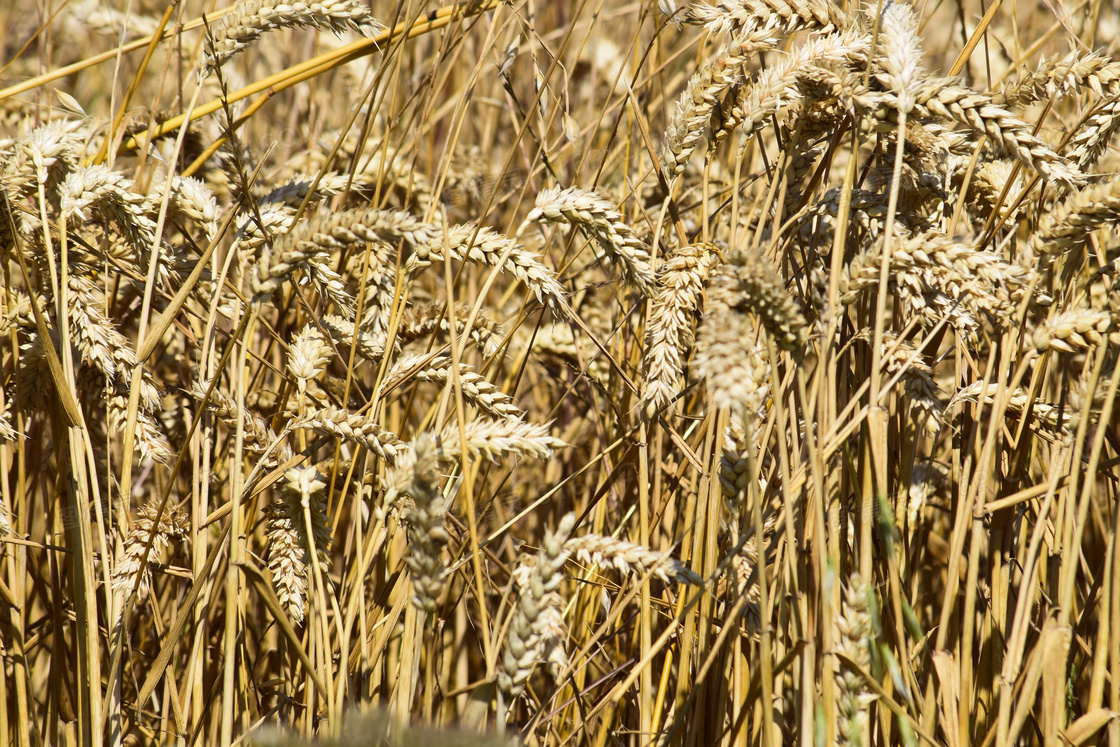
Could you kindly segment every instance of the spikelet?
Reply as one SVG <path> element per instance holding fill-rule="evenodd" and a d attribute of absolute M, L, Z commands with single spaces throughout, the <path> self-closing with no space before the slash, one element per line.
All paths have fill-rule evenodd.
<path fill-rule="evenodd" d="M 254 267 L 253 290 L 258 302 L 264 302 L 297 270 L 304 271 L 322 297 L 332 302 L 345 318 L 352 319 L 355 313 L 355 303 L 339 276 L 330 265 L 330 257 L 327 252 L 317 250 L 313 242 L 306 242 L 295 248 L 290 247 L 281 251 L 266 249 L 262 252 L 261 261 Z"/>
<path fill-rule="evenodd" d="M 427 433 L 420 433 L 413 442 L 410 451 L 411 475 L 402 491 L 413 499 L 404 509 L 401 518 L 407 529 L 409 553 L 404 560 L 410 571 L 413 593 L 411 601 L 420 610 L 432 613 L 437 611 L 439 598 L 443 591 L 446 567 L 440 555 L 450 539 L 444 524 L 444 518 L 449 506 L 449 500 L 440 492 L 438 467 L 441 457 L 438 447 Z"/>
<path fill-rule="evenodd" d="M 1065 311 L 1045 321 L 1036 328 L 1033 334 L 1033 340 L 1036 350 L 1043 351 L 1048 349 L 1060 352 L 1073 353 L 1087 350 L 1104 342 L 1112 326 L 1111 314 L 1107 311 L 1084 308 L 1073 308 Z"/>
<path fill-rule="evenodd" d="M 331 537 L 325 494 L 327 483 L 325 477 L 312 467 L 296 467 L 286 471 L 280 497 L 265 509 L 268 520 L 267 536 L 269 569 L 279 602 L 297 624 L 304 622 L 307 609 L 308 582 L 311 571 L 313 539 L 317 561 L 324 576 L 329 572 Z M 310 534 L 307 520 L 310 515 Z"/>
<path fill-rule="evenodd" d="M 609 202 L 593 191 L 579 188 L 551 188 L 538 193 L 535 208 L 526 218 L 526 222 L 565 223 L 584 228 L 611 260 L 617 261 L 621 265 L 624 278 L 646 295 L 652 295 L 655 281 L 648 249 Z"/>
<path fill-rule="evenodd" d="M 554 450 L 568 445 L 562 441 L 547 434 L 548 426 L 528 424 L 509 418 L 495 420 L 477 420 L 467 423 L 464 428 L 469 456 L 474 459 L 483 458 L 495 462 L 504 457 L 519 456 L 541 459 L 549 459 Z M 396 462 L 389 462 L 386 476 L 383 481 L 387 491 L 386 503 L 391 505 L 406 488 L 411 480 L 416 456 L 415 451 L 410 445 L 400 445 Z M 426 436 L 441 445 L 436 454 L 442 462 L 451 463 L 462 458 L 462 446 L 458 424 L 450 423 L 438 437 Z"/>
<path fill-rule="evenodd" d="M 118 560 L 113 570 L 112 578 L 113 588 L 128 594 L 136 587 L 139 602 L 143 603 L 148 597 L 151 580 L 151 562 L 160 557 L 171 541 L 184 540 L 188 535 L 190 524 L 187 515 L 178 507 L 166 505 L 157 525 L 157 515 L 160 505 L 159 499 L 153 499 L 140 508 L 136 518 L 124 541 L 124 556 Z M 144 551 L 151 540 L 151 551 L 137 587 L 138 574 L 144 561 Z"/>
<path fill-rule="evenodd" d="M 55 194 L 59 183 L 78 165 L 81 146 L 85 139 L 84 135 L 76 132 L 81 122 L 57 120 L 36 128 L 14 142 L 12 146 L 12 155 L 5 165 L 1 180 L 11 200 L 15 202 L 36 192 L 42 184 L 47 195 Z M 0 236 L 6 235 L 8 228 L 6 216 L 0 223 Z"/>
<path fill-rule="evenodd" d="M 322 291 L 325 287 L 332 301 L 335 295 L 345 292 L 336 287 L 337 276 L 327 272 L 328 267 L 323 260 L 330 252 L 356 244 L 372 242 L 385 243 L 403 240 L 415 247 L 429 244 L 437 234 L 434 226 L 422 222 L 407 213 L 366 208 L 333 213 L 320 214 L 308 222 L 299 224 L 274 241 L 272 248 L 264 250 L 260 260 L 254 269 L 253 290 L 260 301 L 266 299 L 297 269 L 308 268 Z M 339 307 L 350 319 L 353 315 L 353 300 Z"/>
<path fill-rule="evenodd" d="M 567 514 L 560 522 L 555 533 L 547 530 L 534 564 L 523 575 L 519 601 L 513 615 L 498 677 L 499 687 L 514 699 L 520 695 L 537 664 L 548 662 L 556 677 L 567 664 L 567 656 L 564 645 L 563 602 L 559 589 L 563 577 L 562 570 L 569 554 L 566 544 L 575 524 L 575 514 Z"/>
<path fill-rule="evenodd" d="M 192 177 L 175 176 L 172 181 L 171 198 L 170 204 L 173 209 L 173 215 L 188 219 L 200 225 L 207 240 L 212 241 L 217 235 L 219 210 L 216 199 L 208 187 L 201 181 Z M 157 184 L 154 191 L 161 194 L 162 188 Z"/>
<path fill-rule="evenodd" d="M 282 205 L 262 205 L 258 212 L 239 213 L 234 220 L 237 230 L 231 250 L 237 258 L 238 267 L 244 266 L 254 257 L 267 240 L 286 233 L 294 223 L 296 208 Z"/>
<path fill-rule="evenodd" d="M 271 429 L 263 419 L 248 408 L 238 408 L 234 399 L 215 386 L 207 403 L 207 411 L 212 413 L 230 432 L 235 432 L 238 426 L 239 420 L 243 423 L 243 444 L 247 454 L 260 455 L 269 450 L 277 440 Z M 286 444 L 280 443 L 278 450 L 274 449 L 267 465 L 275 466 L 278 460 L 285 461 L 291 458 L 292 452 Z M 198 381 L 188 390 L 188 394 L 197 401 L 201 402 L 209 385 L 207 381 Z"/>

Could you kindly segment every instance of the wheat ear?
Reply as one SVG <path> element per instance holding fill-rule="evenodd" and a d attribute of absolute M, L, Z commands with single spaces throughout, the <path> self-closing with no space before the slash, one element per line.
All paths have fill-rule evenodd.
<path fill-rule="evenodd" d="M 266 509 L 269 571 L 280 603 L 296 623 L 303 623 L 306 613 L 307 593 L 313 542 L 321 573 L 329 573 L 331 537 L 326 508 L 325 490 L 327 486 L 324 476 L 312 467 L 295 467 L 285 473 L 283 486 L 279 498 Z M 307 519 L 308 515 L 311 523 L 310 534 Z"/>
<path fill-rule="evenodd" d="M 359 0 L 320 0 L 316 2 L 265 0 L 249 0 L 234 7 L 207 34 L 206 52 L 201 71 L 201 77 L 205 78 L 215 69 L 246 48 L 265 33 L 281 28 L 308 27 L 332 31 L 337 34 L 352 29 L 370 38 L 385 27 L 373 17 L 368 4 Z"/>
<path fill-rule="evenodd" d="M 147 503 L 139 509 L 137 516 L 124 541 L 124 556 L 117 562 L 112 575 L 113 588 L 128 592 L 137 587 L 138 600 L 142 602 L 148 598 L 151 579 L 150 558 L 159 556 L 168 546 L 170 541 L 186 539 L 191 525 L 186 513 L 177 507 L 169 505 L 165 507 L 157 525 L 157 513 L 160 507 L 158 499 Z M 143 554 L 151 541 L 149 562 L 145 563 Z M 144 572 L 136 585 L 141 566 L 144 565 Z"/>
<path fill-rule="evenodd" d="M 498 680 L 500 687 L 514 699 L 522 692 L 536 665 L 543 662 L 551 662 L 555 675 L 567 665 L 567 655 L 563 643 L 564 632 L 562 607 L 563 601 L 559 588 L 563 577 L 562 570 L 569 553 L 565 546 L 575 524 L 575 514 L 568 514 L 560 522 L 555 533 L 547 530 L 539 551 L 521 587 L 520 598 L 511 622 Z"/>
<path fill-rule="evenodd" d="M 609 201 L 591 190 L 576 188 L 551 188 L 538 193 L 535 208 L 526 218 L 526 222 L 566 223 L 583 228 L 605 252 L 608 257 L 621 265 L 624 278 L 646 295 L 652 295 L 654 284 L 654 276 L 648 249 Z"/>
<path fill-rule="evenodd" d="M 710 272 L 712 247 L 705 244 L 693 244 L 681 248 L 664 264 L 658 279 L 658 287 L 646 331 L 645 360 L 645 385 L 643 393 L 643 407 L 648 417 L 667 403 L 680 391 L 678 383 L 683 373 L 683 362 L 692 343 L 692 323 L 698 309 L 701 293 Z"/>
<path fill-rule="evenodd" d="M 439 490 L 439 464 L 441 457 L 438 447 L 427 433 L 420 433 L 413 442 L 410 451 L 411 475 L 402 492 L 412 497 L 411 505 L 404 507 L 401 518 L 407 528 L 409 554 L 404 560 L 410 571 L 413 593 L 411 600 L 416 607 L 426 612 L 436 612 L 443 589 L 446 568 L 441 555 L 450 538 L 444 523 L 449 501 Z"/>

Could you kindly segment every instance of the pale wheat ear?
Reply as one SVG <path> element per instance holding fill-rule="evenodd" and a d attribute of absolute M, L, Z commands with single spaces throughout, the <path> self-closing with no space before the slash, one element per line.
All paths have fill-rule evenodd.
<path fill-rule="evenodd" d="M 608 258 L 620 264 L 624 279 L 646 295 L 652 294 L 654 280 L 648 248 L 636 235 L 632 228 L 622 220 L 622 215 L 607 201 L 593 191 L 579 188 L 553 188 L 537 193 L 536 207 L 526 218 L 526 222 L 537 221 L 548 223 L 563 222 L 584 229 L 606 253 Z"/>
<path fill-rule="evenodd" d="M 869 613 L 868 595 L 873 591 L 863 583 L 857 572 L 849 578 L 843 597 L 842 611 L 837 620 L 839 635 L 837 649 L 850 663 L 843 663 L 836 675 L 838 687 L 838 743 L 846 746 L 868 744 L 869 727 L 868 708 L 876 697 L 868 691 L 862 674 L 871 667 L 871 647 L 874 643 L 871 617 Z"/>
<path fill-rule="evenodd" d="M 566 544 L 575 524 L 575 516 L 569 513 L 560 522 L 555 532 L 547 531 L 537 554 L 522 576 L 518 603 L 509 626 L 498 682 L 502 689 L 513 698 L 520 695 L 537 664 L 548 663 L 555 678 L 568 665 L 562 607 L 563 599 L 558 590 L 563 579 L 562 569 L 570 553 Z"/>
<path fill-rule="evenodd" d="M 306 3 L 299 2 L 287 3 L 274 0 L 244 0 L 226 13 L 224 17 L 210 27 L 206 40 L 206 52 L 199 77 L 205 79 L 211 71 L 246 49 L 266 33 L 280 28 L 309 27 L 339 33 L 346 30 L 358 31 L 368 37 L 385 28 L 373 15 L 369 6 L 355 0 L 328 0 L 324 2 Z"/>
<path fill-rule="evenodd" d="M 738 90 L 745 82 L 745 65 L 761 51 L 776 48 L 777 41 L 772 31 L 766 30 L 737 37 L 730 47 L 724 48 L 696 74 L 691 77 L 678 102 L 665 134 L 667 168 L 671 173 L 679 175 L 683 172 L 726 93 Z"/>
<path fill-rule="evenodd" d="M 397 331 L 397 340 L 403 344 L 425 338 L 439 332 L 441 339 L 448 334 L 449 325 L 445 304 L 437 301 L 425 303 L 418 303 L 405 310 Z M 469 332 L 471 340 L 481 351 L 486 359 L 496 354 L 504 333 L 499 325 L 484 315 L 479 315 Z M 465 304 L 460 304 L 456 311 L 456 334 L 462 334 L 465 326 L 465 319 L 469 317 L 471 309 Z"/>
<path fill-rule="evenodd" d="M 807 325 L 799 304 L 785 288 L 777 268 L 757 251 L 738 251 L 728 257 L 728 262 L 716 272 L 712 282 L 712 296 L 718 294 L 718 302 L 737 312 L 748 312 L 757 317 L 765 330 L 769 333 L 780 348 L 799 355 L 807 341 Z"/>
<path fill-rule="evenodd" d="M 124 541 L 123 556 L 118 559 L 113 570 L 113 588 L 129 595 L 135 587 L 140 602 L 144 602 L 148 596 L 151 584 L 151 568 L 153 563 L 158 561 L 171 542 L 184 540 L 189 534 L 190 522 L 186 514 L 178 507 L 166 506 L 162 514 L 158 514 L 160 507 L 158 501 L 148 503 L 141 507 Z M 145 558 L 144 553 L 150 544 L 150 554 Z"/>
<path fill-rule="evenodd" d="M 559 316 L 563 315 L 566 305 L 565 300 L 566 292 L 551 270 L 540 263 L 536 255 L 516 245 L 515 240 L 497 233 L 488 228 L 469 225 L 461 225 L 448 228 L 445 248 L 443 236 L 439 236 L 426 245 L 422 246 L 409 258 L 405 268 L 411 272 L 417 272 L 430 265 L 434 261 L 445 261 L 447 255 L 457 260 L 475 262 L 499 268 L 517 278 L 544 304 Z"/>
<path fill-rule="evenodd" d="M 279 601 L 296 623 L 302 623 L 307 613 L 309 580 L 313 573 L 312 564 L 318 564 L 320 573 L 325 575 L 330 569 L 331 534 L 326 509 L 325 490 L 327 486 L 323 475 L 311 467 L 298 467 L 285 472 L 284 482 L 279 498 L 266 509 L 268 518 L 268 546 L 269 568 Z"/>
<path fill-rule="evenodd" d="M 443 588 L 446 569 L 440 554 L 451 539 L 443 523 L 449 502 L 439 490 L 439 465 L 442 458 L 439 447 L 427 433 L 421 433 L 412 444 L 409 460 L 411 474 L 401 492 L 411 498 L 411 503 L 403 509 L 401 517 L 407 528 L 409 554 L 405 561 L 410 570 L 413 594 L 411 602 L 424 612 L 435 613 Z"/>
<path fill-rule="evenodd" d="M 684 362 L 692 343 L 694 317 L 698 316 L 701 294 L 708 277 L 716 247 L 705 244 L 693 244 L 681 248 L 664 264 L 658 279 L 658 289 L 646 331 L 644 407 L 648 418 L 680 392 L 679 380 L 684 372 Z"/>
<path fill-rule="evenodd" d="M 772 27 L 786 33 L 802 29 L 808 29 L 825 34 L 846 28 L 850 20 L 838 6 L 827 0 L 812 0 L 790 3 L 783 0 L 765 0 L 758 2 L 747 0 L 719 0 L 715 3 L 697 2 L 689 4 L 683 14 L 682 22 L 689 24 L 706 26 L 713 34 L 734 34 L 748 32 L 761 28 Z"/>

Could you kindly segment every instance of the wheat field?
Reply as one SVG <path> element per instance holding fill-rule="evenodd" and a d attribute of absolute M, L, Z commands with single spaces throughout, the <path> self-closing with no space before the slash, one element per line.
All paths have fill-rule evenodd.
<path fill-rule="evenodd" d="M 416 0 L 134 0 L 14 0 L 0 10 L 0 743 L 16 745 L 760 745 L 1120 746 L 1120 407 L 1120 153 L 1111 146 L 1120 118 L 1120 8 L 1115 1 L 875 0 L 858 5 L 822 0 L 473 0 L 454 6 Z"/>

